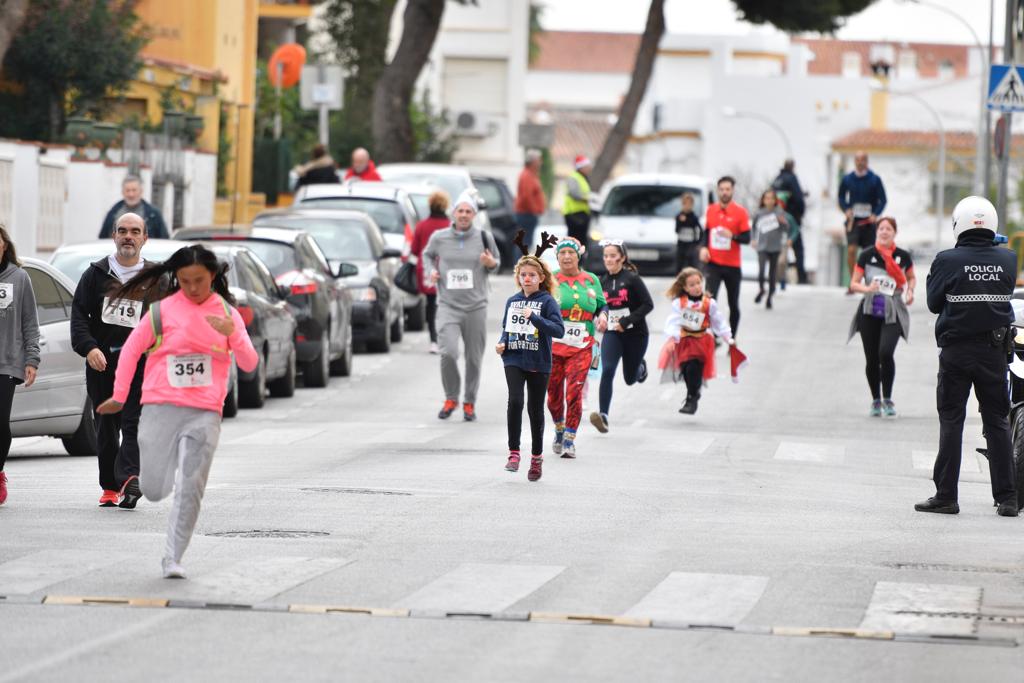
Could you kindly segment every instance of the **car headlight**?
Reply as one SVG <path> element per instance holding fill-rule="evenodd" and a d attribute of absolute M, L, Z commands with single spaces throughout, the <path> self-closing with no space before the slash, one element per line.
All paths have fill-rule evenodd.
<path fill-rule="evenodd" d="M 352 287 L 350 290 L 355 301 L 366 302 L 374 302 L 378 299 L 376 290 L 372 287 Z"/>

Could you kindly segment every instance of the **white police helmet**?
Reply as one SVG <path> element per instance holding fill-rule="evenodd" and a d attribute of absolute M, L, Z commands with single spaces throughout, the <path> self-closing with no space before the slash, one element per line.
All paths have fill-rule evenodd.
<path fill-rule="evenodd" d="M 970 196 L 961 200 L 953 210 L 952 220 L 954 239 L 958 239 L 961 234 L 970 230 L 987 230 L 994 234 L 998 233 L 999 223 L 997 211 L 990 201 L 982 197 L 976 196 Z"/>

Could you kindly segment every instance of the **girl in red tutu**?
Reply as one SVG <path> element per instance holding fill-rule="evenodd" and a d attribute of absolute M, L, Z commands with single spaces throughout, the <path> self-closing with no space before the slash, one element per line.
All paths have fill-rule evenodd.
<path fill-rule="evenodd" d="M 715 377 L 715 344 L 712 332 L 731 346 L 735 343 L 727 320 L 720 311 L 715 300 L 706 293 L 703 274 L 695 268 L 689 267 L 683 269 L 666 293 L 672 300 L 672 308 L 665 325 L 665 334 L 669 337 L 659 355 L 659 367 L 663 372 L 662 381 L 685 381 L 687 388 L 687 397 L 679 412 L 685 414 L 694 414 L 697 408 L 703 381 Z"/>

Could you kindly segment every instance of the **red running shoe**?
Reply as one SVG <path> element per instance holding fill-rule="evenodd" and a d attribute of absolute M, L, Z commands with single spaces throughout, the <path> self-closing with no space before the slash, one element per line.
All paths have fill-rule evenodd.
<path fill-rule="evenodd" d="M 538 481 L 542 475 L 542 457 L 536 456 L 531 458 L 531 465 L 528 474 L 528 480 L 532 482 Z"/>
<path fill-rule="evenodd" d="M 476 416 L 474 404 L 470 403 L 463 403 L 464 416 L 464 420 L 468 422 L 472 421 L 476 421 L 477 417 Z"/>
<path fill-rule="evenodd" d="M 517 472 L 519 468 L 520 462 L 520 454 L 517 452 L 511 452 L 508 459 L 505 469 L 510 472 Z"/>
<path fill-rule="evenodd" d="M 450 417 L 454 411 L 457 406 L 457 401 L 450 400 L 446 400 L 441 410 L 438 415 L 438 419 L 446 419 Z"/>
<path fill-rule="evenodd" d="M 104 490 L 99 500 L 99 507 L 117 507 L 120 497 L 118 491 Z"/>
<path fill-rule="evenodd" d="M 0 471 L 0 505 L 4 504 L 7 498 L 7 479 L 6 474 L 2 471 Z"/>

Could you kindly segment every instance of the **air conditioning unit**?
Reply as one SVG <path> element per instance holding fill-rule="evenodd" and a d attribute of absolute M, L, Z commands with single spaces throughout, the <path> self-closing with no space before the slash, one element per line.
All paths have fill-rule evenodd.
<path fill-rule="evenodd" d="M 498 130 L 498 124 L 488 115 L 477 112 L 469 111 L 461 111 L 456 114 L 454 121 L 454 131 L 456 135 L 467 137 L 489 137 L 494 135 Z"/>

